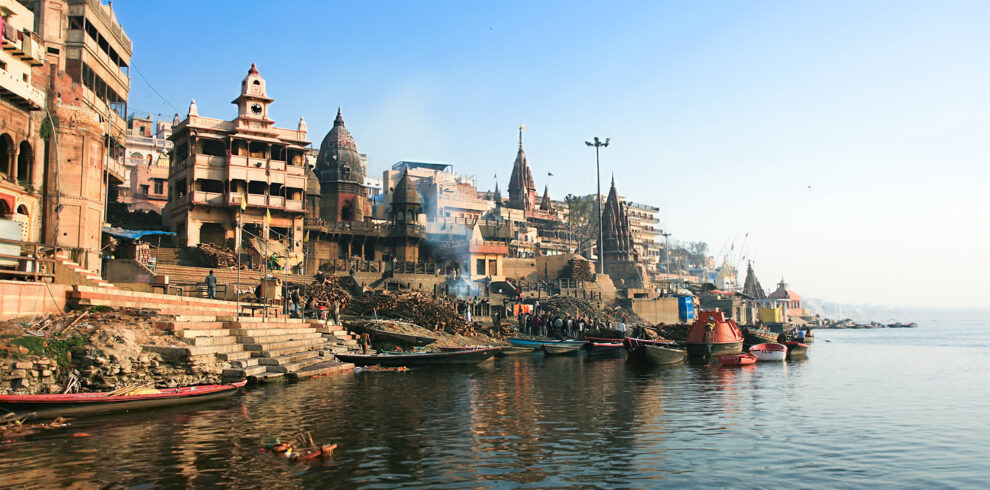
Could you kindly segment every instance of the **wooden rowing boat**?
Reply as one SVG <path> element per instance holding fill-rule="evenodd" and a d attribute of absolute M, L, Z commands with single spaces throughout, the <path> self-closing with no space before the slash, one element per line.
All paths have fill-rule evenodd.
<path fill-rule="evenodd" d="M 521 337 L 511 337 L 507 339 L 513 346 L 522 347 L 528 347 L 534 349 L 540 349 L 544 344 L 557 345 L 582 345 L 586 342 L 582 340 L 563 340 L 541 339 L 536 339 Z"/>
<path fill-rule="evenodd" d="M 796 341 L 789 341 L 784 343 L 787 347 L 787 353 L 786 358 L 789 360 L 806 358 L 808 355 L 808 350 L 810 346 L 807 344 Z"/>
<path fill-rule="evenodd" d="M 729 355 L 722 355 L 718 356 L 720 364 L 724 366 L 738 366 L 755 364 L 757 361 L 757 356 L 749 353 L 743 353 L 745 354 Z"/>
<path fill-rule="evenodd" d="M 543 344 L 541 348 L 545 355 L 551 356 L 570 355 L 578 354 L 583 345 L 584 344 L 551 344 Z"/>
<path fill-rule="evenodd" d="M 526 347 L 520 347 L 513 346 L 509 347 L 505 347 L 501 349 L 496 353 L 496 357 L 502 357 L 520 355 L 530 354 L 536 351 L 535 349 Z"/>
<path fill-rule="evenodd" d="M 589 341 L 582 346 L 589 356 L 618 356 L 622 354 L 624 350 L 623 343 L 616 341 L 611 342 Z"/>
<path fill-rule="evenodd" d="M 478 349 L 473 349 L 445 352 L 413 353 L 381 354 L 335 354 L 340 361 L 353 363 L 358 366 L 378 365 L 383 366 L 416 366 L 477 364 L 491 358 L 503 348 L 500 347 L 489 347 Z"/>
<path fill-rule="evenodd" d="M 749 352 L 757 357 L 758 361 L 784 361 L 786 357 L 787 349 L 786 345 L 778 343 L 763 343 L 750 347 Z"/>
<path fill-rule="evenodd" d="M 425 337 L 371 328 L 367 331 L 373 336 L 375 340 L 406 345 L 419 346 L 425 346 L 437 341 L 435 338 Z"/>
<path fill-rule="evenodd" d="M 630 358 L 633 362 L 650 365 L 670 365 L 683 362 L 687 356 L 686 350 L 667 345 L 644 343 L 639 343 L 630 353 Z"/>
<path fill-rule="evenodd" d="M 20 413 L 33 411 L 63 415 L 75 415 L 141 409 L 213 400 L 231 395 L 246 384 L 246 379 L 235 383 L 157 389 L 157 393 L 126 395 L 118 395 L 107 392 L 69 394 L 9 395 L 0 395 L 0 406 L 8 410 Z"/>

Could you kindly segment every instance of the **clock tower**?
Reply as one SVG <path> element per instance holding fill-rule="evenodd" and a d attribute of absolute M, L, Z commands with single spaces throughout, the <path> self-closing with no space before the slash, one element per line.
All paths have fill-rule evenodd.
<path fill-rule="evenodd" d="M 275 122 L 268 117 L 268 109 L 273 100 L 266 95 L 266 81 L 261 76 L 253 63 L 247 75 L 243 81 L 239 97 L 231 102 L 238 106 L 237 128 L 268 129 L 272 127 Z"/>

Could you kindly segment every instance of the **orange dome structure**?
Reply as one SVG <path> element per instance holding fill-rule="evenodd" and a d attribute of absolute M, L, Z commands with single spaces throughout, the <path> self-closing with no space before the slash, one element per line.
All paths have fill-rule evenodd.
<path fill-rule="evenodd" d="M 701 357 L 713 355 L 736 354 L 742 353 L 743 335 L 737 324 L 732 320 L 726 318 L 724 312 L 717 310 L 713 311 L 700 311 L 697 319 L 689 331 L 686 342 L 688 355 L 692 357 Z"/>

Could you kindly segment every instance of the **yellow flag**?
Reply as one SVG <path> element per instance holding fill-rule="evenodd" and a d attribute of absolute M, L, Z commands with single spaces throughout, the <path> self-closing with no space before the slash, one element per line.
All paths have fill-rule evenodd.
<path fill-rule="evenodd" d="M 240 206 L 242 211 L 246 210 L 247 204 L 246 194 L 242 189 L 241 196 L 241 206 Z"/>
<path fill-rule="evenodd" d="M 266 210 L 265 222 L 266 226 L 270 226 L 271 218 L 270 210 Z"/>
<path fill-rule="evenodd" d="M 304 242 L 308 242 L 309 240 L 309 231 L 307 230 L 304 236 Z"/>

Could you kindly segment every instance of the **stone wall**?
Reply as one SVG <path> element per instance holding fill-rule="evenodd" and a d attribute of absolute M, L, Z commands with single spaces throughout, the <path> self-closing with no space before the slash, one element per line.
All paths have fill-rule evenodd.
<path fill-rule="evenodd" d="M 0 321 L 25 316 L 36 316 L 40 314 L 63 313 L 66 308 L 66 292 L 72 289 L 71 285 L 14 281 L 0 281 Z"/>
<path fill-rule="evenodd" d="M 662 323 L 665 324 L 676 324 L 680 322 L 677 297 L 663 297 L 665 298 L 647 299 L 632 299 L 628 300 L 632 311 L 648 322 L 654 324 Z"/>
<path fill-rule="evenodd" d="M 532 258 L 510 258 L 506 257 L 503 261 L 503 275 L 509 279 L 515 279 L 522 278 L 525 280 L 533 281 L 537 280 L 537 274 L 536 259 Z"/>

